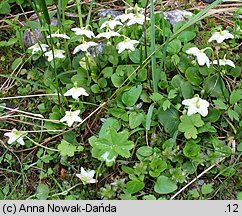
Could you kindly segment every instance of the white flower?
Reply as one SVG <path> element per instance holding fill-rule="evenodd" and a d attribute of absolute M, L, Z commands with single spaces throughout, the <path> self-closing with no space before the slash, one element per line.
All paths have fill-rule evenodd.
<path fill-rule="evenodd" d="M 193 114 L 198 113 L 202 115 L 203 117 L 207 116 L 208 112 L 209 103 L 206 100 L 202 99 L 197 95 L 197 96 L 193 97 L 195 98 L 190 99 L 186 99 L 182 101 L 183 106 L 184 105 L 186 105 L 188 106 L 188 110 L 187 115 L 189 116 Z"/>
<path fill-rule="evenodd" d="M 112 30 L 118 25 L 122 26 L 123 24 L 119 21 L 113 20 L 109 20 L 111 21 L 106 21 L 101 25 L 100 29 L 102 29 L 106 27 Z"/>
<path fill-rule="evenodd" d="M 136 13 L 144 13 L 145 11 L 145 9 L 143 8 L 138 7 L 138 6 L 137 2 L 134 7 L 130 7 L 126 10 L 131 11 L 132 10 Z"/>
<path fill-rule="evenodd" d="M 220 60 L 215 60 L 214 59 L 213 64 L 220 64 L 218 65 L 222 66 L 228 65 L 235 68 L 235 63 L 234 65 L 233 61 L 226 59 L 218 59 Z"/>
<path fill-rule="evenodd" d="M 135 16 L 135 14 L 133 13 L 129 13 L 127 14 L 122 14 L 116 17 L 114 20 L 121 20 L 122 23 L 127 22 L 125 21 L 130 20 L 134 18 Z"/>
<path fill-rule="evenodd" d="M 118 49 L 118 53 L 120 54 L 121 53 L 126 49 L 133 51 L 135 50 L 135 49 L 134 45 L 140 42 L 136 40 L 132 40 L 127 38 L 128 39 L 126 39 L 122 42 L 118 43 L 116 48 Z"/>
<path fill-rule="evenodd" d="M 52 34 L 47 36 L 47 38 L 50 38 L 50 36 L 53 38 L 56 37 L 66 39 L 70 39 L 70 37 L 65 34 Z"/>
<path fill-rule="evenodd" d="M 65 57 L 64 52 L 66 51 L 62 50 L 54 49 L 54 58 L 64 58 Z M 43 54 L 46 56 L 47 56 L 48 59 L 47 59 L 49 62 L 53 60 L 53 53 L 52 50 L 49 51 Z"/>
<path fill-rule="evenodd" d="M 108 31 L 108 32 L 99 33 L 96 37 L 97 38 L 104 38 L 108 39 L 112 37 L 119 36 L 120 36 L 120 34 L 116 32 L 112 31 Z"/>
<path fill-rule="evenodd" d="M 143 25 L 145 20 L 145 16 L 142 14 L 138 14 L 134 16 L 133 17 L 133 18 L 128 21 L 127 26 L 133 25 L 134 24 L 138 24 Z M 146 19 L 146 20 L 150 20 L 147 16 Z"/>
<path fill-rule="evenodd" d="M 77 111 L 67 111 L 66 110 L 65 115 L 61 120 L 60 118 L 60 122 L 67 122 L 68 126 L 71 127 L 74 122 L 80 122 L 83 120 L 78 116 L 80 112 L 80 110 L 75 110 Z"/>
<path fill-rule="evenodd" d="M 25 144 L 23 139 L 24 133 L 24 132 L 19 131 L 14 128 L 11 132 L 4 133 L 4 136 L 8 136 L 9 137 L 8 144 L 11 144 L 16 141 L 20 144 L 23 145 Z"/>
<path fill-rule="evenodd" d="M 204 48 L 203 50 L 199 50 L 197 47 L 193 47 L 189 49 L 186 52 L 187 54 L 191 54 L 197 57 L 198 64 L 202 66 L 205 64 L 208 66 L 206 67 L 210 67 L 210 64 L 209 59 L 205 53 L 204 52 Z"/>
<path fill-rule="evenodd" d="M 212 40 L 216 40 L 218 42 L 216 43 L 221 43 L 226 39 L 231 39 L 229 38 L 233 39 L 235 37 L 227 30 L 223 30 L 225 31 L 216 32 L 212 35 L 208 41 L 209 42 L 214 41 Z"/>
<path fill-rule="evenodd" d="M 91 31 L 85 28 L 72 28 L 71 30 L 75 32 L 76 35 L 84 35 L 89 38 L 92 39 L 90 38 L 95 37 L 94 33 Z"/>
<path fill-rule="evenodd" d="M 89 183 L 96 183 L 97 181 L 97 180 L 93 178 L 95 174 L 95 171 L 93 170 L 89 171 L 85 171 L 85 170 L 82 166 L 81 168 L 81 172 L 80 174 L 76 174 L 77 177 L 80 178 L 84 185 L 85 185 Z"/>
<path fill-rule="evenodd" d="M 85 42 L 81 44 L 76 47 L 75 48 L 73 52 L 73 54 L 75 54 L 80 51 L 87 51 L 88 49 L 89 48 L 95 46 L 96 46 L 99 44 L 91 41 L 88 42 Z"/>
<path fill-rule="evenodd" d="M 40 45 L 37 43 L 32 46 L 27 49 L 31 49 L 32 50 L 32 54 L 34 54 L 40 51 L 46 52 L 44 51 L 48 50 L 46 48 L 50 47 L 46 44 L 40 44 Z"/>
<path fill-rule="evenodd" d="M 84 88 L 80 87 L 78 87 L 74 86 L 74 87 L 68 90 L 64 95 L 65 96 L 71 96 L 75 99 L 76 99 L 81 95 L 89 96 L 88 95 L 88 94 Z"/>

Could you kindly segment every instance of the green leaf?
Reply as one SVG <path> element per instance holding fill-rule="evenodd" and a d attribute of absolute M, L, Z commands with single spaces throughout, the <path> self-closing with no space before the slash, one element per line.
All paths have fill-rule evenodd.
<path fill-rule="evenodd" d="M 69 131 L 67 132 L 63 135 L 63 139 L 67 141 L 68 143 L 73 144 L 77 144 L 78 143 L 76 139 L 76 133 L 73 131 Z"/>
<path fill-rule="evenodd" d="M 191 158 L 195 157 L 199 154 L 200 150 L 201 149 L 199 145 L 197 145 L 194 141 L 190 141 L 188 142 L 187 142 L 183 150 L 184 155 L 189 158 Z"/>
<path fill-rule="evenodd" d="M 156 92 L 152 93 L 152 95 L 150 97 L 151 100 L 155 102 L 161 101 L 165 98 L 160 94 L 161 93 Z"/>
<path fill-rule="evenodd" d="M 192 83 L 193 85 L 198 86 L 203 82 L 203 79 L 199 72 L 199 69 L 196 67 L 189 67 L 185 72 L 185 76 L 188 80 L 188 81 Z"/>
<path fill-rule="evenodd" d="M 150 176 L 154 177 L 158 177 L 161 173 L 162 172 L 167 169 L 167 163 L 163 160 L 157 157 L 153 157 L 152 162 L 151 160 L 150 166 L 151 170 L 149 172 Z"/>
<path fill-rule="evenodd" d="M 0 41 L 0 47 L 9 46 L 11 46 L 20 40 L 17 38 L 11 38 L 7 41 Z"/>
<path fill-rule="evenodd" d="M 144 197 L 143 195 L 143 200 L 156 200 L 156 197 L 153 195 L 145 195 Z"/>
<path fill-rule="evenodd" d="M 227 90 L 223 81 L 222 79 L 220 82 L 219 78 L 220 79 L 218 75 L 214 75 L 209 78 L 209 77 L 205 80 L 204 84 L 204 88 L 207 93 L 214 97 L 219 98 L 224 98 L 224 95 L 227 97 L 229 96 L 228 90 Z M 222 90 L 223 88 L 223 92 Z M 224 94 L 223 93 L 224 91 Z"/>
<path fill-rule="evenodd" d="M 5 197 L 1 189 L 0 190 L 0 200 L 4 200 L 4 196 Z"/>
<path fill-rule="evenodd" d="M 75 150 L 76 152 L 76 147 L 70 143 L 65 140 L 63 140 L 62 139 L 61 144 L 58 145 L 58 149 L 60 152 L 61 156 L 70 156 L 70 157 L 74 156 Z"/>
<path fill-rule="evenodd" d="M 119 87 L 121 86 L 124 80 L 124 77 L 122 76 L 120 76 L 116 73 L 115 73 L 111 76 L 111 80 L 114 86 L 118 88 Z"/>
<path fill-rule="evenodd" d="M 177 95 L 177 90 L 173 89 L 171 89 L 168 94 L 168 98 L 171 99 L 176 97 Z"/>
<path fill-rule="evenodd" d="M 36 196 L 39 200 L 46 200 L 48 197 L 50 191 L 49 188 L 46 184 L 41 184 L 37 187 Z"/>
<path fill-rule="evenodd" d="M 154 189 L 156 193 L 163 194 L 167 194 L 171 193 L 177 189 L 177 185 L 169 178 L 165 176 L 161 175 L 162 176 L 159 176 L 155 184 Z"/>
<path fill-rule="evenodd" d="M 205 184 L 202 186 L 202 190 L 201 191 L 203 195 L 209 194 L 213 191 L 212 184 Z"/>
<path fill-rule="evenodd" d="M 168 109 L 165 111 L 160 107 L 158 111 L 158 120 L 162 125 L 167 133 L 168 133 L 172 136 L 178 129 L 179 121 L 179 113 L 176 109 L 172 108 Z"/>
<path fill-rule="evenodd" d="M 140 63 L 141 59 L 139 58 L 141 58 L 140 54 L 140 50 L 134 50 L 136 51 L 130 52 L 128 53 L 129 57 L 132 62 L 136 64 Z"/>
<path fill-rule="evenodd" d="M 181 122 L 178 127 L 179 131 L 184 132 L 184 135 L 186 139 L 192 139 L 190 138 L 196 139 L 197 137 L 198 132 L 196 128 L 196 127 L 200 127 L 204 125 L 204 123 L 201 119 L 201 116 L 198 114 L 194 114 L 190 116 L 184 115 L 180 117 L 181 121 Z"/>
<path fill-rule="evenodd" d="M 104 78 L 110 78 L 112 76 L 113 72 L 113 68 L 111 67 L 107 67 L 105 68 L 100 72 L 102 73 Z"/>
<path fill-rule="evenodd" d="M 217 109 L 213 108 L 210 108 L 209 111 L 208 115 L 204 118 L 204 121 L 212 122 L 216 122 L 220 117 L 221 114 L 220 113 Z"/>
<path fill-rule="evenodd" d="M 233 121 L 235 119 L 237 121 L 239 121 L 239 114 L 235 111 L 231 109 L 228 109 L 228 114 L 229 118 Z"/>
<path fill-rule="evenodd" d="M 98 79 L 98 84 L 100 88 L 105 88 L 107 85 L 107 80 L 106 79 L 102 77 L 103 78 Z"/>
<path fill-rule="evenodd" d="M 9 6 L 8 0 L 6 0 L 0 3 L 0 14 L 9 14 L 11 11 L 10 4 Z"/>
<path fill-rule="evenodd" d="M 191 83 L 187 81 L 183 82 L 182 82 L 180 86 L 182 95 L 184 99 L 188 99 L 193 97 L 194 93 Z"/>
<path fill-rule="evenodd" d="M 238 192 L 237 196 L 237 200 L 242 200 L 242 191 L 240 192 Z"/>
<path fill-rule="evenodd" d="M 180 33 L 180 34 L 177 38 L 182 42 L 186 43 L 192 40 L 196 37 L 196 33 L 192 31 L 184 31 Z"/>
<path fill-rule="evenodd" d="M 134 106 L 138 99 L 140 95 L 142 90 L 142 86 L 140 85 L 136 86 L 138 87 L 133 87 L 129 90 L 124 92 L 122 96 L 122 101 L 126 106 L 130 107 Z"/>
<path fill-rule="evenodd" d="M 116 157 L 119 155 L 126 158 L 130 157 L 130 150 L 134 147 L 134 143 L 133 142 L 128 140 L 129 134 L 127 131 L 123 131 L 118 133 L 113 127 L 111 127 L 102 135 L 103 136 L 98 138 L 94 136 L 93 136 L 89 138 L 89 142 L 92 147 L 92 156 L 100 160 L 101 161 L 105 161 L 107 166 L 111 166 L 115 161 Z"/>
<path fill-rule="evenodd" d="M 91 90 L 94 94 L 98 94 L 96 93 L 100 92 L 100 89 L 98 84 L 94 84 L 91 86 Z"/>
<path fill-rule="evenodd" d="M 12 64 L 11 67 L 12 70 L 15 70 L 22 64 L 23 60 L 22 58 L 16 58 Z"/>
<path fill-rule="evenodd" d="M 211 122 L 206 122 L 202 127 L 198 128 L 198 133 L 210 132 L 211 133 L 216 133 L 217 131 L 211 124 Z"/>
<path fill-rule="evenodd" d="M 137 154 L 142 156 L 145 157 L 151 156 L 153 153 L 153 149 L 151 147 L 145 146 L 143 146 L 139 148 L 136 153 Z"/>
<path fill-rule="evenodd" d="M 231 93 L 230 98 L 230 104 L 232 104 L 232 105 L 236 103 L 242 99 L 242 90 L 240 89 L 236 90 L 235 90 Z"/>
<path fill-rule="evenodd" d="M 107 118 L 104 122 L 99 132 L 99 136 L 100 138 L 105 137 L 107 132 L 110 129 L 108 128 L 113 128 L 117 131 L 119 130 L 121 126 L 118 120 L 114 118 L 110 117 L 111 118 Z"/>
<path fill-rule="evenodd" d="M 127 191 L 131 194 L 135 193 L 143 189 L 145 185 L 144 182 L 136 180 L 132 180 L 132 181 L 127 182 L 126 187 Z"/>
<path fill-rule="evenodd" d="M 142 122 L 144 118 L 144 117 L 142 113 L 132 112 L 131 112 L 129 116 L 129 123 L 130 129 L 133 129 L 139 126 Z"/>
<path fill-rule="evenodd" d="M 237 150 L 241 152 L 242 150 L 242 142 L 237 146 Z"/>
<path fill-rule="evenodd" d="M 174 40 L 170 42 L 167 48 L 167 52 L 169 52 L 171 54 L 177 54 L 181 49 L 181 41 L 177 39 L 174 39 Z"/>
<path fill-rule="evenodd" d="M 218 99 L 217 100 L 213 100 L 213 102 L 216 107 L 216 108 L 221 109 L 222 109 L 226 110 L 227 108 L 227 106 L 222 100 Z"/>
<path fill-rule="evenodd" d="M 163 110 L 165 111 L 170 108 L 171 103 L 168 99 L 164 101 L 162 105 Z"/>

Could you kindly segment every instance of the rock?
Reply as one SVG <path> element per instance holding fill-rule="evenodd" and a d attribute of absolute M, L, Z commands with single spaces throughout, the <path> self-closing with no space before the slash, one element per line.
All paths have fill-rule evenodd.
<path fill-rule="evenodd" d="M 171 10 L 173 11 L 168 11 L 164 12 L 164 17 L 171 25 L 175 25 L 177 22 L 182 21 L 187 21 L 187 18 L 185 18 L 193 15 L 191 12 L 184 10 Z"/>
<path fill-rule="evenodd" d="M 122 12 L 110 9 L 108 9 L 106 10 L 101 11 L 97 14 L 102 18 L 105 18 L 109 16 L 110 15 L 113 19 L 122 14 L 124 13 Z"/>
<path fill-rule="evenodd" d="M 44 37 L 40 30 L 36 28 L 32 31 L 31 29 L 26 29 L 24 32 L 24 36 L 23 36 L 24 41 L 24 45 L 27 47 L 29 47 L 37 43 L 38 40 L 43 40 L 44 38 Z M 51 25 L 53 26 L 57 26 L 58 23 L 57 18 L 53 17 L 51 19 Z M 38 22 L 39 24 L 39 19 L 37 18 L 35 14 L 33 15 L 29 18 L 29 19 L 34 22 Z"/>

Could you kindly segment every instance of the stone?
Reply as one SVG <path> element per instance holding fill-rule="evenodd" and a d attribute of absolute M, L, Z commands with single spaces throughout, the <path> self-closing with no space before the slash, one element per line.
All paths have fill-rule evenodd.
<path fill-rule="evenodd" d="M 113 19 L 122 14 L 124 13 L 122 12 L 110 9 L 106 9 L 108 10 L 103 10 L 98 13 L 98 14 L 101 18 L 105 18 L 109 16 L 111 16 L 112 20 Z"/>
<path fill-rule="evenodd" d="M 187 17 L 191 16 L 194 14 L 190 12 L 185 10 L 171 10 L 173 11 L 168 11 L 164 12 L 164 17 L 170 24 L 174 26 L 177 22 L 182 21 L 187 21 Z"/>
<path fill-rule="evenodd" d="M 24 31 L 23 40 L 24 38 L 24 44 L 27 48 L 37 43 L 38 40 L 40 40 L 40 41 L 44 39 L 44 37 L 40 30 L 38 28 L 34 28 L 33 31 L 29 28 Z M 53 17 L 51 19 L 51 25 L 53 26 L 57 26 L 58 23 L 57 18 Z M 31 20 L 32 22 L 36 22 L 39 23 L 39 20 L 35 14 L 28 19 Z"/>

